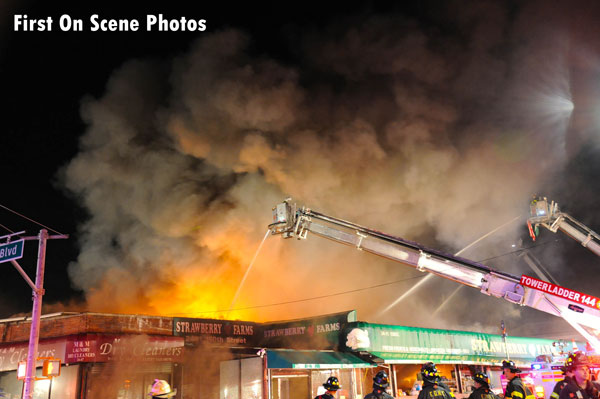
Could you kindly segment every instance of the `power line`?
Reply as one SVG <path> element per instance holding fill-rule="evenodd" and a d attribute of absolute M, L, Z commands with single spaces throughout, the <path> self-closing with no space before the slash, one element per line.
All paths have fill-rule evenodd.
<path fill-rule="evenodd" d="M 403 279 L 394 281 L 361 288 L 325 295 L 315 297 L 307 298 L 296 300 L 277 303 L 260 305 L 250 306 L 241 308 L 217 310 L 211 311 L 196 312 L 178 313 L 173 313 L 169 315 L 201 314 L 226 312 L 233 311 L 245 310 L 268 307 L 288 304 L 304 302 L 314 300 L 327 298 L 335 296 L 344 295 L 350 293 L 362 291 L 380 287 L 394 284 L 411 280 L 425 277 L 427 275 L 421 275 Z"/>
<path fill-rule="evenodd" d="M 14 231 L 5 226 L 1 224 L 0 223 L 0 227 L 6 230 L 11 233 L 14 233 Z"/>
<path fill-rule="evenodd" d="M 538 243 L 527 247 L 523 247 L 516 250 L 498 255 L 478 261 L 478 263 L 480 263 L 499 258 L 505 256 L 525 251 L 534 248 L 554 243 L 563 241 L 562 239 L 558 238 L 556 238 L 556 239 Z"/>
<path fill-rule="evenodd" d="M 38 225 L 47 229 L 60 235 L 64 235 L 64 234 L 56 230 L 44 225 L 13 210 L 1 204 L 0 203 L 0 207 L 5 209 L 21 217 Z M 1 227 L 3 227 L 10 231 L 10 230 L 3 226 Z"/>
<path fill-rule="evenodd" d="M 429 274 L 427 274 L 394 281 L 356 289 L 325 295 L 283 302 L 251 306 L 241 308 L 216 310 L 211 311 L 176 313 L 171 313 L 172 316 L 177 315 L 206 314 L 227 312 L 228 311 L 238 311 L 269 307 L 304 302 L 338 296 L 371 289 L 381 287 L 398 283 L 426 277 Z M 561 240 L 557 238 L 554 240 L 536 244 L 516 250 L 485 259 L 477 262 L 480 263 L 487 261 L 533 248 L 553 243 Z"/>

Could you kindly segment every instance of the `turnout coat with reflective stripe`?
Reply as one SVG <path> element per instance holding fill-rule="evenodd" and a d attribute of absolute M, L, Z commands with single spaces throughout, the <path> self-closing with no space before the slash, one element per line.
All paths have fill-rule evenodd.
<path fill-rule="evenodd" d="M 564 377 L 566 378 L 556 383 L 553 390 L 552 394 L 550 395 L 551 399 L 558 399 L 561 391 L 569 382 L 570 381 L 570 377 L 566 376 Z"/>
<path fill-rule="evenodd" d="M 492 392 L 489 387 L 486 387 L 482 386 L 482 387 L 475 389 L 470 395 L 468 399 L 500 399 L 497 395 Z"/>
<path fill-rule="evenodd" d="M 600 386 L 596 382 L 588 381 L 586 389 L 582 389 L 581 387 L 577 385 L 575 379 L 571 379 L 571 381 L 564 387 L 560 393 L 559 398 L 562 399 L 596 399 L 600 398 Z"/>
<path fill-rule="evenodd" d="M 517 376 L 510 380 L 506 387 L 505 394 L 505 398 L 518 399 L 535 399 L 533 395 L 527 387 L 523 383 L 520 377 Z"/>
<path fill-rule="evenodd" d="M 423 385 L 423 389 L 419 392 L 418 399 L 455 399 L 455 396 L 448 390 L 444 388 L 444 385 L 441 386 L 437 384 L 433 384 L 426 381 Z"/>

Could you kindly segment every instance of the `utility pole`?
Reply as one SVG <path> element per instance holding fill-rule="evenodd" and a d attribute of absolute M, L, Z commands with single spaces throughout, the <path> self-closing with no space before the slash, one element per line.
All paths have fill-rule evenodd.
<path fill-rule="evenodd" d="M 47 229 L 41 229 L 38 236 L 22 237 L 23 240 L 39 240 L 37 267 L 36 272 L 36 280 L 35 285 L 15 259 L 10 261 L 33 289 L 33 304 L 31 320 L 30 336 L 28 350 L 26 365 L 26 375 L 24 383 L 24 388 L 23 399 L 33 399 L 33 391 L 35 379 L 36 363 L 38 348 L 40 324 L 42 301 L 44 293 L 43 282 L 44 284 L 44 275 L 46 248 L 46 243 L 48 239 L 66 239 L 69 235 L 57 235 L 49 236 Z"/>

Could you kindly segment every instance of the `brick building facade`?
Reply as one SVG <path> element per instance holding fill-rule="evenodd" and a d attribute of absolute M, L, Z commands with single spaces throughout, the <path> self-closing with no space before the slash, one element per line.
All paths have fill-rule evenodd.
<path fill-rule="evenodd" d="M 258 323 L 241 321 L 92 313 L 61 313 L 45 315 L 41 318 L 38 357 L 51 357 L 61 359 L 62 364 L 61 375 L 51 380 L 35 381 L 34 399 L 145 399 L 155 378 L 164 379 L 178 390 L 177 399 L 206 398 L 239 399 L 250 395 L 254 399 L 265 399 L 269 396 L 270 372 L 266 365 L 267 359 L 258 355 L 261 348 L 277 348 L 332 351 L 338 347 L 339 333 L 346 322 L 355 320 L 355 311 L 306 319 L 269 323 Z M 12 399 L 21 397 L 23 383 L 16 378 L 18 362 L 26 359 L 31 322 L 28 318 L 0 319 L 0 397 Z M 38 361 L 38 376 L 42 362 Z M 244 386 L 250 386 L 247 395 Z"/>
<path fill-rule="evenodd" d="M 164 379 L 175 385 L 182 385 L 182 363 L 185 359 L 184 337 L 173 337 L 173 318 L 154 316 L 126 315 L 87 313 L 62 313 L 41 316 L 38 356 L 60 358 L 63 364 L 60 376 L 51 381 L 43 380 L 35 382 L 34 398 L 86 399 L 105 398 L 131 399 L 144 397 L 155 378 Z M 17 380 L 16 371 L 19 362 L 26 358 L 31 323 L 30 319 L 9 319 L 0 321 L 0 394 L 9 399 L 21 397 L 22 382 Z M 188 355 L 194 352 L 194 348 L 190 348 Z"/>

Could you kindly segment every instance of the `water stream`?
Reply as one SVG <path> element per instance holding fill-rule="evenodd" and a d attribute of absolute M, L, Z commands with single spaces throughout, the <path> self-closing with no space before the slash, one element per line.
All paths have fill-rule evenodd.
<path fill-rule="evenodd" d="M 239 285 L 233 298 L 229 308 L 225 316 L 226 319 L 232 310 L 237 300 L 246 279 L 262 247 L 271 230 L 267 229 L 266 233 L 261 242 L 253 257 Z"/>
<path fill-rule="evenodd" d="M 399 297 L 392 303 L 384 309 L 378 313 L 378 316 L 381 316 L 395 306 L 410 294 L 417 288 L 434 276 L 433 274 L 429 274 L 403 294 Z M 491 235 L 506 226 L 521 218 L 521 216 L 518 216 L 483 235 L 459 251 L 454 254 L 454 256 L 458 256 L 463 253 L 463 252 L 477 243 Z M 438 313 L 449 301 L 463 286 L 459 285 L 457 289 L 440 304 L 433 314 Z"/>

